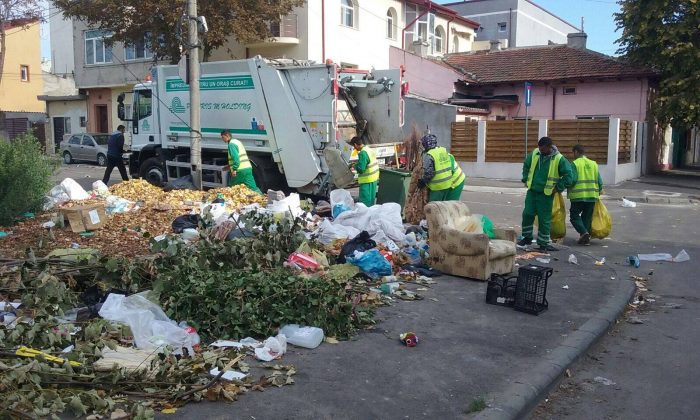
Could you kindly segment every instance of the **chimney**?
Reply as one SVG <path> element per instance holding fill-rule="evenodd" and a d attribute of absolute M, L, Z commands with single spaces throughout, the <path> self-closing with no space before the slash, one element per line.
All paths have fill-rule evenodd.
<path fill-rule="evenodd" d="M 580 32 L 576 33 L 571 33 L 567 35 L 567 46 L 571 48 L 586 49 L 587 34 L 584 32 Z"/>
<path fill-rule="evenodd" d="M 491 40 L 490 43 L 490 52 L 494 52 L 502 50 L 501 49 L 501 41 L 499 40 Z"/>

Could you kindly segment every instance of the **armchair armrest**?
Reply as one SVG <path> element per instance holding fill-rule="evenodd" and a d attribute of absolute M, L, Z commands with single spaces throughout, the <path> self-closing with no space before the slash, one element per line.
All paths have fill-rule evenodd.
<path fill-rule="evenodd" d="M 485 234 L 480 234 L 468 233 L 449 227 L 440 227 L 434 234 L 430 236 L 430 241 L 437 241 L 440 247 L 449 254 L 463 256 L 472 256 L 486 254 L 489 246 L 489 237 Z"/>
<path fill-rule="evenodd" d="M 514 229 L 506 228 L 494 228 L 495 239 L 505 240 L 513 242 L 516 242 L 517 235 Z"/>

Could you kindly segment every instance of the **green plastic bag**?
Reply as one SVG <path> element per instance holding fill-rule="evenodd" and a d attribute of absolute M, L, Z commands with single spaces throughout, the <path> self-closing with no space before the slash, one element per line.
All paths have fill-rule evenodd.
<path fill-rule="evenodd" d="M 484 215 L 482 215 L 483 232 L 491 239 L 495 239 L 496 238 L 494 230 L 494 225 L 492 221 L 488 216 Z"/>

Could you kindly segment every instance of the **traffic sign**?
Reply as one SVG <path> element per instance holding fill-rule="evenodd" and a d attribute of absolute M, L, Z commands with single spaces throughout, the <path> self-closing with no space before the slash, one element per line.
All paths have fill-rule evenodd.
<path fill-rule="evenodd" d="M 532 86 L 533 86 L 531 82 L 525 82 L 525 103 L 526 107 L 527 107 L 531 106 L 532 102 Z"/>

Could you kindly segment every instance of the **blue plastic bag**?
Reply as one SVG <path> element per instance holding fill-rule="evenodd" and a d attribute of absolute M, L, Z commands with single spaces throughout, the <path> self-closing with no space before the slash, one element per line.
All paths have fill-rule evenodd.
<path fill-rule="evenodd" d="M 333 206 L 332 211 L 332 216 L 334 219 L 336 218 L 341 214 L 347 211 L 350 211 L 351 209 L 347 204 L 343 203 L 338 203 Z"/>
<path fill-rule="evenodd" d="M 372 278 L 391 275 L 393 273 L 391 263 L 385 259 L 383 255 L 376 249 L 372 249 L 365 252 L 358 258 L 348 257 L 347 261 L 354 265 L 358 266 L 365 274 Z"/>

